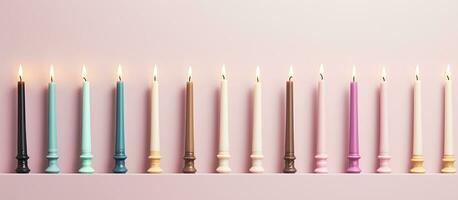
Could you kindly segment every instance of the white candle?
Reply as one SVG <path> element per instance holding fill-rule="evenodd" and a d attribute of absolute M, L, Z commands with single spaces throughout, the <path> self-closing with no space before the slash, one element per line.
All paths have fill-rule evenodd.
<path fill-rule="evenodd" d="M 316 159 L 316 167 L 314 171 L 317 173 L 328 173 L 327 165 L 326 142 L 326 138 L 325 115 L 325 103 L 326 99 L 325 90 L 324 71 L 323 64 L 320 67 L 320 78 L 318 82 L 318 89 L 317 93 L 318 103 L 318 112 L 317 143 L 317 147 L 315 159 Z"/>
<path fill-rule="evenodd" d="M 152 173 L 159 173 L 163 171 L 160 167 L 160 146 L 159 123 L 159 91 L 158 86 L 159 84 L 157 78 L 157 68 L 158 67 L 154 66 L 153 79 L 151 91 L 151 109 L 150 111 L 151 115 L 151 119 L 150 142 L 150 156 L 149 154 L 150 165 L 147 172 Z"/>
<path fill-rule="evenodd" d="M 262 144 L 262 86 L 260 78 L 260 71 L 259 66 L 256 69 L 256 82 L 254 90 L 253 101 L 253 119 L 252 142 L 252 152 L 251 156 L 252 162 L 251 168 L 248 170 L 253 173 L 260 173 L 264 171 L 262 161 L 263 157 Z"/>
<path fill-rule="evenodd" d="M 379 134 L 379 153 L 378 157 L 379 161 L 379 167 L 376 172 L 383 173 L 390 173 L 391 171 L 389 165 L 389 161 L 391 157 L 389 154 L 389 140 L 387 120 L 388 120 L 387 115 L 387 88 L 386 70 L 383 67 L 382 72 L 382 79 L 380 85 L 379 93 L 380 103 L 380 122 L 379 126 L 380 130 Z"/>
<path fill-rule="evenodd" d="M 422 130 L 422 105 L 421 82 L 419 72 L 419 68 L 417 65 L 416 70 L 416 78 L 414 88 L 414 119 L 413 148 L 413 155 L 416 156 L 423 156 L 423 151 Z"/>
<path fill-rule="evenodd" d="M 452 82 L 450 76 L 450 68 L 448 65 L 446 73 L 445 88 L 445 92 L 444 105 L 445 103 L 444 112 L 444 155 L 450 155 L 448 156 L 454 155 L 453 146 L 453 117 L 452 96 Z"/>
<path fill-rule="evenodd" d="M 229 147 L 228 118 L 228 86 L 226 73 L 224 64 L 222 68 L 220 91 L 220 124 L 219 147 L 219 152 L 217 156 L 219 160 L 219 164 L 216 171 L 220 173 L 226 173 L 231 171 L 229 164 L 230 155 L 229 151 Z"/>

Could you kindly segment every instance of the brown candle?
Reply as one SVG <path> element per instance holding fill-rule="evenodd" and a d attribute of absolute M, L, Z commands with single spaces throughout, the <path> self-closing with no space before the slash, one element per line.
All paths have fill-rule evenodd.
<path fill-rule="evenodd" d="M 185 130 L 185 145 L 184 164 L 183 173 L 195 173 L 196 171 L 194 164 L 194 160 L 196 159 L 194 153 L 194 132 L 193 109 L 193 83 L 191 79 L 191 68 L 189 68 L 189 72 L 188 79 L 186 86 L 186 106 L 185 121 L 186 125 Z"/>
<path fill-rule="evenodd" d="M 294 111 L 293 104 L 293 83 L 292 79 L 293 75 L 292 71 L 292 67 L 290 67 L 289 77 L 287 82 L 286 83 L 286 123 L 285 146 L 285 157 L 284 155 L 285 162 L 285 166 L 283 172 L 286 173 L 295 173 L 296 171 L 294 164 L 295 157 L 294 152 L 294 116 L 293 109 Z"/>

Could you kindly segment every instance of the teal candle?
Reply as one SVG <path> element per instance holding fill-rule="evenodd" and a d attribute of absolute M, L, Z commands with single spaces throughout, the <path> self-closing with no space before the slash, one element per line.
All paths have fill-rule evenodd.
<path fill-rule="evenodd" d="M 116 104 L 116 140 L 114 156 L 115 164 L 113 171 L 115 173 L 126 173 L 127 169 L 125 164 L 126 156 L 125 152 L 124 123 L 124 84 L 121 78 L 121 69 L 119 66 L 118 70 L 118 74 L 119 80 L 117 81 Z"/>
<path fill-rule="evenodd" d="M 56 85 L 53 79 L 54 73 L 53 74 L 53 69 L 51 66 L 51 81 L 48 85 L 48 153 L 46 157 L 48 160 L 48 166 L 45 171 L 45 172 L 50 173 L 59 173 L 60 171 L 59 167 L 58 166 L 58 155 L 57 138 L 56 115 Z"/>
<path fill-rule="evenodd" d="M 95 171 L 92 167 L 92 163 L 91 142 L 91 122 L 90 99 L 90 84 L 88 80 L 87 82 L 86 75 L 86 69 L 87 68 L 83 67 L 83 75 L 82 98 L 82 128 L 81 153 L 80 157 L 81 161 L 81 166 L 79 170 L 80 173 L 92 173 Z"/>

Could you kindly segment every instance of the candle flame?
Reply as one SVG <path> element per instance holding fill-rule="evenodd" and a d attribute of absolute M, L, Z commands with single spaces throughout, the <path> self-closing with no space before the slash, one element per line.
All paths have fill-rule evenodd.
<path fill-rule="evenodd" d="M 382 79 L 385 83 L 386 81 L 386 68 L 384 67 L 382 67 L 382 73 L 381 71 L 382 75 Z"/>
<path fill-rule="evenodd" d="M 419 76 L 420 74 L 419 69 L 419 65 L 417 65 L 415 70 L 415 74 L 416 80 L 419 80 Z"/>
<path fill-rule="evenodd" d="M 23 68 L 21 63 L 18 70 L 18 76 L 20 81 L 22 81 L 23 75 Z"/>
<path fill-rule="evenodd" d="M 448 64 L 447 67 L 446 72 L 446 76 L 447 80 L 450 80 L 451 72 L 450 68 L 450 64 Z"/>
<path fill-rule="evenodd" d="M 86 67 L 87 66 L 83 65 L 82 70 L 82 77 L 84 81 L 87 81 L 87 72 Z"/>
<path fill-rule="evenodd" d="M 293 77 L 294 72 L 293 74 L 293 68 L 291 64 L 289 70 L 289 75 L 287 76 L 289 76 L 288 80 L 291 80 Z"/>
<path fill-rule="evenodd" d="M 157 80 L 157 67 L 155 64 L 153 72 L 153 79 L 155 83 Z"/>
<path fill-rule="evenodd" d="M 259 82 L 260 82 L 260 68 L 258 65 L 256 68 L 256 81 Z"/>
<path fill-rule="evenodd" d="M 224 63 L 222 66 L 222 73 L 221 71 L 222 79 L 225 80 L 226 80 L 226 69 Z"/>
<path fill-rule="evenodd" d="M 119 64 L 117 70 L 117 75 L 120 82 L 122 79 L 122 74 L 123 74 L 122 70 L 122 66 Z"/>
<path fill-rule="evenodd" d="M 356 81 L 356 67 L 357 66 L 353 65 L 352 72 L 352 77 L 353 81 Z"/>
<path fill-rule="evenodd" d="M 50 76 L 51 82 L 54 82 L 54 75 L 55 77 L 54 72 L 54 65 L 51 65 L 50 68 Z"/>
<path fill-rule="evenodd" d="M 188 81 L 191 82 L 192 74 L 192 68 L 193 67 L 189 66 L 188 71 Z"/>
<path fill-rule="evenodd" d="M 321 63 L 319 71 L 321 80 L 325 79 L 324 78 L 324 65 L 322 64 Z"/>

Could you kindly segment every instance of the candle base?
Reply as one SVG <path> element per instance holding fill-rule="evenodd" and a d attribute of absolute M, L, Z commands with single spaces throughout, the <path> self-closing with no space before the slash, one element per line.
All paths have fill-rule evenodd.
<path fill-rule="evenodd" d="M 125 164 L 125 160 L 128 158 L 122 153 L 118 155 L 114 155 L 115 165 L 112 171 L 114 172 L 112 173 L 127 173 L 128 170 L 127 169 Z"/>
<path fill-rule="evenodd" d="M 227 173 L 231 172 L 231 167 L 230 169 L 229 162 L 230 156 L 229 154 L 225 152 L 222 152 L 218 154 L 217 157 L 219 161 L 218 168 L 217 166 L 216 172 L 221 173 Z"/>
<path fill-rule="evenodd" d="M 26 155 L 18 155 L 17 157 L 16 155 L 17 162 L 18 160 L 16 171 L 15 169 L 16 173 L 29 173 L 30 171 L 30 170 L 28 166 L 28 161 L 29 157 Z"/>
<path fill-rule="evenodd" d="M 378 156 L 379 162 L 379 168 L 377 170 L 378 173 L 391 173 L 392 171 L 390 167 L 389 166 L 389 162 L 391 158 L 391 156 L 385 155 L 380 155 Z"/>
<path fill-rule="evenodd" d="M 441 170 L 441 173 L 456 173 L 455 163 L 455 159 L 453 155 L 444 155 L 442 159 L 443 167 Z"/>
<path fill-rule="evenodd" d="M 92 165 L 92 155 L 82 155 L 80 156 L 81 162 L 81 166 L 79 170 L 77 171 L 80 173 L 94 173 L 95 170 L 93 169 L 91 165 Z"/>
<path fill-rule="evenodd" d="M 285 162 L 285 166 L 283 172 L 284 173 L 296 173 L 297 171 L 294 165 L 294 162 L 296 158 L 293 153 L 287 153 L 284 158 Z"/>
<path fill-rule="evenodd" d="M 161 173 L 162 171 L 161 167 L 160 166 L 160 158 L 161 160 L 160 152 L 158 151 L 151 151 L 149 156 L 148 158 L 150 162 L 150 165 L 147 171 L 149 173 Z"/>
<path fill-rule="evenodd" d="M 196 158 L 192 152 L 186 152 L 184 158 L 184 164 L 183 173 L 196 173 L 197 171 L 195 167 L 194 162 Z"/>
<path fill-rule="evenodd" d="M 252 165 L 249 170 L 252 173 L 260 173 L 264 172 L 263 164 L 262 163 L 263 155 L 251 155 L 250 157 L 252 160 Z"/>
<path fill-rule="evenodd" d="M 419 155 L 414 155 L 411 159 L 412 168 L 410 169 L 410 173 L 425 173 L 426 171 L 424 167 L 423 166 L 424 160 L 423 156 Z"/>
<path fill-rule="evenodd" d="M 45 170 L 46 173 L 59 173 L 60 171 L 59 167 L 58 166 L 58 161 L 57 163 L 58 156 L 56 155 L 49 155 L 47 156 L 48 162 L 48 166 Z"/>
<path fill-rule="evenodd" d="M 361 168 L 360 170 L 359 163 L 360 155 L 356 155 L 358 154 L 354 155 L 348 155 L 349 162 L 349 166 L 346 171 L 348 173 L 361 173 Z"/>
<path fill-rule="evenodd" d="M 327 164 L 327 160 L 328 156 L 325 154 L 319 154 L 315 156 L 316 162 L 316 168 L 314 170 L 315 173 L 328 173 Z"/>

